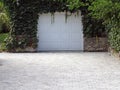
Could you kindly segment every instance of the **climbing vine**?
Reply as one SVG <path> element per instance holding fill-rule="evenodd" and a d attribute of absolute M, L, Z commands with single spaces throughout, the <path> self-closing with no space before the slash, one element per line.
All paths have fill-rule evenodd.
<path fill-rule="evenodd" d="M 109 41 L 111 48 L 119 52 L 120 50 L 120 0 L 96 0 L 96 2 L 95 0 L 89 8 L 89 10 L 93 11 L 91 13 L 92 16 L 98 20 L 101 19 L 103 20 L 103 23 L 108 31 L 109 31 Z"/>
<path fill-rule="evenodd" d="M 37 46 L 37 34 L 38 14 L 47 13 L 51 13 L 52 20 L 51 23 L 55 22 L 54 21 L 54 12 L 59 11 L 57 12 L 61 12 L 66 11 L 66 23 L 67 21 L 67 11 L 73 12 L 75 12 L 79 10 L 81 10 L 83 15 L 86 16 L 87 16 L 86 13 L 87 8 L 82 4 L 85 3 L 84 0 L 83 1 L 81 0 L 81 4 L 79 3 L 81 6 L 75 8 L 70 6 L 68 6 L 72 3 L 68 1 L 71 1 L 69 0 L 4 0 L 4 2 L 8 8 L 9 10 L 11 22 L 11 27 L 10 36 L 7 41 L 7 47 L 9 50 L 13 50 L 16 51 L 17 49 L 22 50 L 23 50 L 27 47 L 31 47 L 35 49 Z M 90 30 L 94 29 L 90 27 L 89 31 L 84 35 L 86 36 Z M 89 21 L 89 19 L 84 18 L 83 22 L 84 21 Z M 90 36 L 95 36 L 94 34 Z M 84 28 L 85 30 L 86 32 L 86 28 Z M 86 22 L 83 23 L 86 24 Z M 88 24 L 87 28 L 89 26 Z"/>

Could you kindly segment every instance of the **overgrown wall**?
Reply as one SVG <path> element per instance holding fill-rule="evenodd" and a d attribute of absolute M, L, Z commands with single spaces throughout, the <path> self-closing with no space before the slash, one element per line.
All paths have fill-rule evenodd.
<path fill-rule="evenodd" d="M 82 6 L 76 10 L 76 9 L 71 10 L 67 7 L 68 5 L 66 1 L 67 0 L 4 0 L 5 3 L 9 10 L 11 21 L 11 27 L 10 36 L 7 41 L 7 49 L 10 51 L 26 51 L 24 50 L 30 51 L 27 49 L 34 50 L 35 50 L 37 46 L 37 29 L 38 13 L 46 13 L 51 12 L 52 15 L 54 15 L 54 12 L 57 11 L 61 12 L 64 11 L 69 11 L 74 12 L 78 10 L 80 10 L 82 11 L 82 15 L 84 15 L 83 21 L 84 25 L 84 36 L 92 37 L 99 36 L 104 36 L 100 33 L 103 33 L 105 31 L 104 26 L 103 27 L 101 21 L 96 22 L 96 20 L 93 20 L 90 16 L 89 19 L 87 15 L 88 13 L 87 8 Z M 66 13 L 66 17 L 67 19 L 67 15 Z M 102 27 L 103 28 L 99 27 L 100 26 L 102 26 Z"/>

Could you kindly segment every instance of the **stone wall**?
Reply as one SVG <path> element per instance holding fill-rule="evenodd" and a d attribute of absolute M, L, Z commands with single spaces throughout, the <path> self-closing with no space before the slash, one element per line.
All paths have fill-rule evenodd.
<path fill-rule="evenodd" d="M 108 38 L 104 37 L 98 37 L 86 38 L 85 36 L 84 41 L 84 50 L 87 51 L 91 52 L 94 51 L 108 51 Z"/>

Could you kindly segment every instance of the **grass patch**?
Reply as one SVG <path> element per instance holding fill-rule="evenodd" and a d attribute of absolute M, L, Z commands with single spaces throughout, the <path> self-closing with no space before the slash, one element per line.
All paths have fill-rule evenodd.
<path fill-rule="evenodd" d="M 2 51 L 6 50 L 6 45 L 5 47 L 6 43 L 5 45 L 5 40 L 8 36 L 8 33 L 1 33 L 0 36 L 0 51 Z"/>
<path fill-rule="evenodd" d="M 0 43 L 4 43 L 4 40 L 7 38 L 8 34 L 9 33 L 2 33 L 4 34 L 0 34 Z"/>

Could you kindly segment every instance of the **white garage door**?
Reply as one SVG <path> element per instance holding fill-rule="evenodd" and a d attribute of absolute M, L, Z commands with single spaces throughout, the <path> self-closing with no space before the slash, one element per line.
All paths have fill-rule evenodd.
<path fill-rule="evenodd" d="M 50 13 L 46 14 L 42 14 L 39 16 L 38 25 L 38 41 L 39 39 L 38 46 L 38 51 L 52 51 L 69 50 L 81 50 L 82 52 L 83 48 L 83 28 L 82 23 L 81 14 L 76 13 L 72 14 L 68 13 L 70 14 L 66 17 L 66 16 L 65 12 L 61 12 L 61 13 L 56 12 L 54 15 L 54 16 Z"/>

